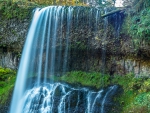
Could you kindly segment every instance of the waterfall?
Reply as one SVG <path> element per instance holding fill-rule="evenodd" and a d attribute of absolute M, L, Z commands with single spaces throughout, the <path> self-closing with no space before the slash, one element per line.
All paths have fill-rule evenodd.
<path fill-rule="evenodd" d="M 32 22 L 30 27 L 24 47 L 20 63 L 13 95 L 12 103 L 11 104 L 10 113 L 72 113 L 70 112 L 79 113 L 105 113 L 109 109 L 105 109 L 112 106 L 108 100 L 112 98 L 112 95 L 114 95 L 117 88 L 117 86 L 112 86 L 108 88 L 98 91 L 94 91 L 89 88 L 78 88 L 62 83 L 56 83 L 51 80 L 55 75 L 60 76 L 70 70 L 71 70 L 72 65 L 70 64 L 71 60 L 71 56 L 72 52 L 71 49 L 77 46 L 81 50 L 84 46 L 80 46 L 80 40 L 88 34 L 85 44 L 90 44 L 89 39 L 92 36 L 98 37 L 100 28 L 97 24 L 101 22 L 100 11 L 94 8 L 87 7 L 59 6 L 50 6 L 45 8 L 40 9 L 40 8 L 35 9 Z M 79 39 L 75 37 L 81 37 Z M 85 29 L 87 29 L 85 34 Z"/>
<path fill-rule="evenodd" d="M 66 84 L 58 83 L 51 83 L 49 84 L 43 84 L 40 86 L 36 86 L 31 89 L 28 89 L 25 94 L 25 96 L 21 99 L 25 101 L 24 102 L 22 111 L 19 112 L 24 113 L 72 113 L 70 112 L 79 113 L 105 113 L 105 109 L 104 106 L 110 107 L 111 106 L 111 102 L 108 102 L 107 99 L 108 99 L 110 95 L 108 94 L 115 92 L 117 86 L 113 86 L 109 88 L 107 92 L 104 90 L 103 89 L 98 92 L 93 91 L 87 88 L 75 88 Z"/>
<path fill-rule="evenodd" d="M 107 39 L 108 27 L 108 17 L 105 17 L 104 20 L 104 31 L 105 31 L 102 41 L 102 68 L 101 66 L 102 73 L 103 77 L 105 73 L 106 56 L 106 48 L 107 42 L 106 44 Z M 104 9 L 106 15 L 107 12 L 107 8 Z M 103 80 L 101 82 L 104 86 Z"/>

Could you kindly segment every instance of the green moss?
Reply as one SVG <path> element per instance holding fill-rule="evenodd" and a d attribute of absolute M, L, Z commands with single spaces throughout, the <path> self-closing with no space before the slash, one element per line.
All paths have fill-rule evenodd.
<path fill-rule="evenodd" d="M 71 71 L 73 72 L 69 72 L 60 78 L 61 81 L 63 81 L 74 84 L 80 84 L 85 86 L 89 86 L 99 88 L 106 86 L 109 84 L 110 84 L 110 80 L 108 75 L 104 75 L 104 77 L 101 73 L 97 72 L 88 72 L 90 73 L 79 71 Z"/>
<path fill-rule="evenodd" d="M 0 67 L 0 104 L 5 104 L 8 100 L 9 99 L 13 89 L 15 82 L 16 78 L 15 74 L 16 76 L 16 72 L 12 70 L 5 68 Z"/>

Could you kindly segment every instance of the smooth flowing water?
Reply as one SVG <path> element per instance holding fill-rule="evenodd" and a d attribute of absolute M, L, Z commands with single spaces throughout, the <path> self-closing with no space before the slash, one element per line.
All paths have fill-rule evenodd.
<path fill-rule="evenodd" d="M 101 22 L 100 11 L 94 8 L 77 7 L 67 6 L 69 7 L 60 6 L 50 6 L 45 8 L 40 9 L 40 8 L 35 9 L 32 22 L 30 27 L 24 47 L 17 76 L 13 97 L 11 105 L 10 113 L 72 113 L 105 113 L 110 110 L 111 102 L 109 101 L 115 93 L 117 86 L 111 86 L 106 89 L 102 89 L 99 91 L 93 91 L 88 88 L 76 88 L 66 84 L 58 83 L 54 83 L 51 79 L 55 75 L 60 76 L 70 70 L 71 66 L 69 62 L 70 61 L 71 53 L 70 49 L 80 43 L 77 37 L 83 38 L 83 37 L 87 36 L 86 44 L 89 45 L 89 37 L 94 36 L 96 39 L 99 35 L 99 31 L 101 28 L 97 25 Z M 82 34 L 86 31 L 85 35 Z M 72 37 L 76 37 L 73 40 Z M 75 42 L 75 44 L 71 43 Z M 88 46 L 86 49 L 88 50 Z"/>

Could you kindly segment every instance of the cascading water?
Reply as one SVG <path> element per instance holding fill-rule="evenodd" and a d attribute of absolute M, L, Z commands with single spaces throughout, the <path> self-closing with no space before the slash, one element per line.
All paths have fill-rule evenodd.
<path fill-rule="evenodd" d="M 21 113 L 72 113 L 70 112 L 77 113 L 104 113 L 108 112 L 112 105 L 111 106 L 111 101 L 109 97 L 110 95 L 112 96 L 116 90 L 117 88 L 117 86 L 112 86 L 107 89 L 108 90 L 103 90 L 103 89 L 97 92 L 90 90 L 87 88 L 74 88 L 66 84 L 56 83 L 50 83 L 48 84 L 41 84 L 40 86 L 36 86 L 31 89 L 28 89 L 25 94 L 25 95 L 22 99 L 23 102 L 24 100 L 23 108 L 21 111 Z"/>
<path fill-rule="evenodd" d="M 100 28 L 97 24 L 101 21 L 100 16 L 100 11 L 93 8 L 76 7 L 68 6 L 70 7 L 58 6 L 52 6 L 41 9 L 37 8 L 34 13 L 33 18 L 26 41 L 22 55 L 17 78 L 14 91 L 13 97 L 11 105 L 10 113 L 72 113 L 104 113 L 109 112 L 112 105 L 110 100 L 115 93 L 117 86 L 111 86 L 105 90 L 103 89 L 97 92 L 91 90 L 87 88 L 75 88 L 69 85 L 60 83 L 55 83 L 50 79 L 55 75 L 60 76 L 71 69 L 71 64 L 69 63 L 72 52 L 70 49 L 80 43 L 78 39 L 72 39 L 73 36 L 77 38 L 77 34 L 82 37 L 83 29 L 87 29 L 87 35 L 89 30 L 90 31 L 89 36 L 95 36 L 95 31 L 97 37 L 99 32 L 97 32 Z M 89 45 L 89 37 L 87 36 L 87 41 L 84 42 Z M 72 33 L 74 31 L 78 32 L 76 33 Z M 75 42 L 75 44 L 71 43 Z M 95 26 L 89 26 L 94 25 Z"/>

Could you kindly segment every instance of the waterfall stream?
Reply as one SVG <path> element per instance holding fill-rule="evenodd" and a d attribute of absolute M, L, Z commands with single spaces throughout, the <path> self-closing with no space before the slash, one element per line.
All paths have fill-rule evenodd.
<path fill-rule="evenodd" d="M 108 108 L 112 106 L 111 103 L 111 101 L 107 101 L 111 98 L 112 94 L 114 95 L 117 88 L 117 86 L 112 86 L 107 89 L 103 90 L 102 88 L 100 91 L 96 92 L 91 90 L 87 88 L 75 88 L 70 86 L 66 84 L 58 83 L 52 83 L 47 84 L 42 84 L 39 86 L 35 86 L 31 89 L 27 90 L 24 97 L 23 98 L 23 108 L 21 112 L 24 113 L 72 113 L 70 112 L 79 113 L 106 113 Z"/>
<path fill-rule="evenodd" d="M 108 113 L 112 105 L 110 100 L 117 90 L 117 86 L 111 86 L 105 89 L 102 89 L 98 91 L 94 91 L 89 88 L 74 87 L 63 83 L 56 83 L 50 80 L 55 75 L 60 76 L 70 70 L 71 64 L 70 66 L 69 62 L 71 58 L 71 53 L 70 49 L 80 43 L 76 37 L 81 37 L 82 39 L 85 30 L 83 29 L 87 29 L 84 37 L 87 36 L 87 40 L 85 42 L 88 46 L 90 36 L 94 36 L 96 39 L 99 35 L 98 31 L 102 28 L 97 25 L 101 22 L 100 11 L 94 8 L 83 7 L 63 6 L 51 6 L 44 8 L 40 9 L 40 8 L 35 9 L 32 22 L 30 27 L 24 47 L 17 76 L 13 97 L 11 105 L 10 113 L 72 113 Z M 76 38 L 72 39 L 73 35 Z M 78 33 L 73 33 L 75 31 Z"/>
<path fill-rule="evenodd" d="M 105 113 L 105 106 L 110 107 L 111 107 L 111 102 L 108 101 L 110 91 L 113 94 L 117 88 L 117 86 L 112 86 L 107 89 L 108 90 L 107 92 L 104 90 L 103 89 L 97 92 L 92 91 L 87 88 L 74 88 L 66 84 L 58 83 L 54 83 L 52 84 L 41 84 L 41 86 L 36 86 L 31 89 L 27 90 L 24 97 L 23 98 L 24 104 L 22 112 L 25 113 L 72 113 L 70 112 L 79 113 Z"/>

